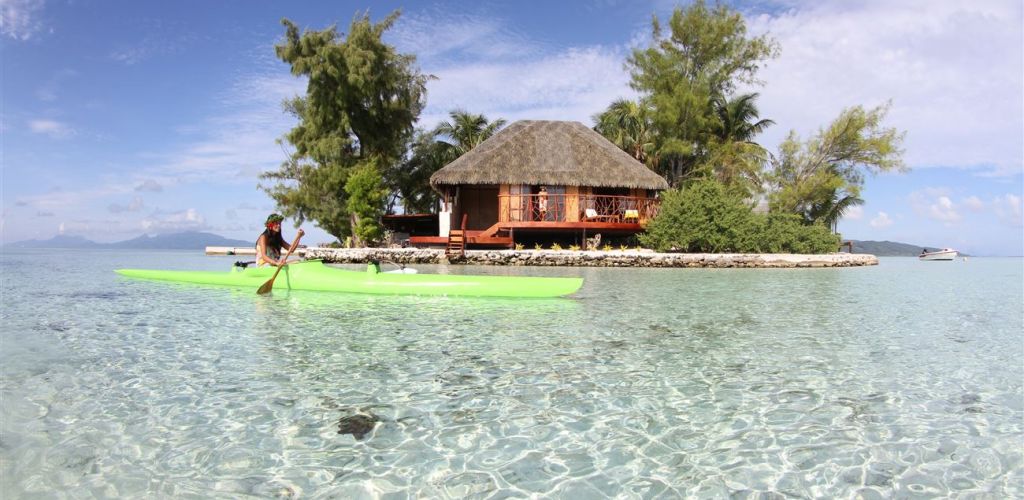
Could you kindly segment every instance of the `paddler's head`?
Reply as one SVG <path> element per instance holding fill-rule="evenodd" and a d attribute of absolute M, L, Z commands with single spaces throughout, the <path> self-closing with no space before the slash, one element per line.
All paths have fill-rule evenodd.
<path fill-rule="evenodd" d="M 276 213 L 273 213 L 267 217 L 265 224 L 267 228 L 276 231 L 280 231 L 281 227 L 281 223 L 284 218 L 280 215 Z"/>

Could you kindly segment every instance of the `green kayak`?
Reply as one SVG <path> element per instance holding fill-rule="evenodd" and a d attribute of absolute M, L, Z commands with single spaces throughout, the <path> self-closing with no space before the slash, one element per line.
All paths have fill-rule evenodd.
<path fill-rule="evenodd" d="M 274 289 L 282 289 L 380 294 L 511 297 L 556 297 L 572 294 L 582 286 L 583 278 L 416 274 L 382 273 L 377 265 L 370 264 L 366 272 L 362 272 L 329 267 L 318 261 L 306 261 L 286 265 L 274 282 Z M 136 269 L 118 269 L 117 273 L 129 277 L 155 280 L 251 288 L 254 292 L 274 275 L 275 267 L 251 268 L 234 267 L 228 272 L 152 270 Z"/>

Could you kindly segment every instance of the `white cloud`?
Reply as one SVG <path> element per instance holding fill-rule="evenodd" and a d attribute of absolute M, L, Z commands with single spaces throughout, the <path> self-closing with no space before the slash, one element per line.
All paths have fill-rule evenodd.
<path fill-rule="evenodd" d="M 305 80 L 295 78 L 278 68 L 278 74 L 245 76 L 219 97 L 220 111 L 204 122 L 184 127 L 185 135 L 196 136 L 195 140 L 169 153 L 148 153 L 139 155 L 138 177 L 128 186 L 118 186 L 116 192 L 122 192 L 125 187 L 135 191 L 160 191 L 184 184 L 213 182 L 246 183 L 255 184 L 256 177 L 261 173 L 278 168 L 287 155 L 275 141 L 295 124 L 295 119 L 282 111 L 281 104 L 283 100 L 305 92 Z"/>
<path fill-rule="evenodd" d="M 984 210 L 985 206 L 984 202 L 976 196 L 970 196 L 962 200 L 962 205 L 969 210 L 973 212 L 980 212 Z"/>
<path fill-rule="evenodd" d="M 113 60 L 130 66 L 142 61 L 148 57 L 151 50 L 144 46 L 138 46 L 136 47 L 129 47 L 115 51 L 110 54 L 110 58 Z"/>
<path fill-rule="evenodd" d="M 66 124 L 53 120 L 43 119 L 29 120 L 29 130 L 34 133 L 47 135 L 52 138 L 65 138 L 74 135 L 75 131 Z"/>
<path fill-rule="evenodd" d="M 80 210 L 84 207 L 90 206 L 94 201 L 113 195 L 118 195 L 133 192 L 130 184 L 113 183 L 97 187 L 72 191 L 66 191 L 58 189 L 42 194 L 19 197 L 15 202 L 15 206 L 31 206 L 38 209 L 65 211 L 70 210 Z"/>
<path fill-rule="evenodd" d="M 139 233 L 138 223 L 118 219 L 88 218 L 64 219 L 58 226 L 58 234 L 67 235 L 82 235 L 94 240 L 98 237 L 126 234 L 125 233 L 136 235 Z"/>
<path fill-rule="evenodd" d="M 136 196 L 126 205 L 112 204 L 107 208 L 111 213 L 136 212 L 140 211 L 145 206 L 141 197 Z"/>
<path fill-rule="evenodd" d="M 142 229 L 148 233 L 159 233 L 209 229 L 204 218 L 194 207 L 189 209 L 177 212 L 169 213 L 155 213 L 150 216 L 143 219 L 141 223 Z"/>
<path fill-rule="evenodd" d="M 843 214 L 843 219 L 850 220 L 861 220 L 863 216 L 863 207 L 859 206 L 852 206 Z"/>
<path fill-rule="evenodd" d="M 997 217 L 1003 222 L 1012 226 L 1022 226 L 1022 202 L 1021 197 L 1011 194 L 1006 194 L 995 199 L 992 204 Z"/>
<path fill-rule="evenodd" d="M 766 83 L 759 104 L 762 115 L 777 122 L 763 137 L 763 142 L 772 150 L 791 128 L 805 136 L 830 123 L 842 109 L 857 104 L 872 107 L 892 100 L 892 108 L 886 124 L 907 131 L 905 160 L 915 169 L 936 166 L 975 168 L 1002 175 L 1021 173 L 1024 154 L 1024 120 L 1022 116 L 1022 10 L 1020 1 L 928 0 L 867 0 L 859 2 L 799 2 L 781 14 L 748 17 L 752 33 L 768 32 L 781 43 L 781 58 L 770 62 L 759 75 Z"/>
<path fill-rule="evenodd" d="M 891 226 L 894 222 L 885 211 L 879 211 L 877 216 L 872 219 L 869 224 L 873 227 L 878 229 L 885 228 Z"/>
<path fill-rule="evenodd" d="M 155 180 L 151 179 L 146 179 L 134 188 L 135 191 L 150 192 L 160 192 L 163 190 L 163 186 Z"/>
<path fill-rule="evenodd" d="M 777 121 L 760 141 L 773 150 L 791 128 L 805 136 L 828 124 L 844 108 L 856 105 L 874 106 L 893 101 L 886 125 L 907 131 L 905 160 L 913 168 L 944 166 L 979 169 L 980 173 L 1003 175 L 1020 172 L 1024 146 L 1024 122 L 1022 118 L 1021 9 L 1015 2 L 931 1 L 893 2 L 870 0 L 863 2 L 792 2 L 784 13 L 748 15 L 751 32 L 768 32 L 781 43 L 782 57 L 768 63 L 759 75 L 766 83 L 759 103 L 763 116 Z M 498 20 L 473 15 L 429 12 L 400 18 L 391 36 L 401 50 L 417 53 L 423 71 L 440 77 L 428 84 L 428 105 L 419 124 L 430 128 L 456 107 L 510 120 L 530 118 L 579 120 L 585 123 L 617 97 L 635 97 L 623 65 L 628 54 L 627 46 L 584 46 L 555 48 L 528 40 Z M 632 43 L 643 43 L 649 38 L 646 25 Z"/>
<path fill-rule="evenodd" d="M 139 23 L 146 35 L 140 39 L 132 40 L 109 54 L 110 59 L 129 66 L 136 64 L 156 56 L 181 53 L 198 38 L 190 24 L 163 18 L 158 20 L 148 19 L 143 19 Z"/>
<path fill-rule="evenodd" d="M 948 226 L 953 225 L 961 221 L 962 217 L 959 212 L 957 207 L 950 198 L 947 190 L 940 188 L 928 188 L 923 190 L 911 193 L 910 198 L 911 204 L 916 214 L 938 221 Z"/>
<path fill-rule="evenodd" d="M 929 206 L 929 215 L 934 219 L 945 222 L 958 222 L 961 218 L 950 198 L 944 196 L 940 196 L 935 203 Z"/>
<path fill-rule="evenodd" d="M 498 33 L 510 45 L 515 45 L 517 37 L 509 34 L 494 21 L 477 20 L 478 26 L 469 26 L 463 34 L 449 33 L 453 40 L 440 44 L 441 49 L 426 52 L 435 55 L 421 61 L 423 72 L 437 75 L 441 79 L 428 82 L 428 106 L 418 124 L 430 128 L 458 107 L 492 118 L 576 119 L 589 124 L 589 116 L 603 109 L 614 99 L 628 92 L 628 77 L 622 69 L 623 52 L 616 49 L 588 48 L 572 49 L 527 60 L 522 59 L 523 52 L 492 48 L 485 54 L 470 48 L 491 43 L 486 37 Z M 259 173 L 277 169 L 288 154 L 275 141 L 295 124 L 295 118 L 282 112 L 281 101 L 306 92 L 306 79 L 293 77 L 280 64 L 264 72 L 247 75 L 220 96 L 220 113 L 204 122 L 180 127 L 184 134 L 198 138 L 169 154 L 149 154 L 138 173 L 145 180 L 138 190 L 199 182 L 229 182 L 252 183 Z M 416 25 L 402 33 L 399 25 L 395 29 L 403 43 L 418 43 L 436 36 L 440 40 L 446 26 L 454 30 L 457 23 L 440 21 L 434 25 L 423 18 L 416 18 Z M 448 58 L 455 51 L 477 60 L 460 64 L 452 63 Z"/>
<path fill-rule="evenodd" d="M 428 106 L 420 121 L 421 125 L 429 127 L 446 118 L 449 111 L 457 108 L 487 115 L 490 119 L 503 118 L 512 121 L 519 119 L 544 119 L 577 120 L 589 125 L 591 116 L 603 110 L 614 100 L 621 97 L 632 97 L 636 94 L 628 87 L 628 76 L 622 69 L 623 54 L 618 51 L 597 47 L 575 48 L 529 61 L 514 63 L 482 62 L 437 68 L 430 71 L 440 79 L 428 83 Z"/>
<path fill-rule="evenodd" d="M 422 71 L 439 78 L 428 82 L 427 106 L 417 125 L 428 128 L 447 118 L 450 111 L 460 109 L 483 114 L 492 119 L 503 118 L 510 121 L 521 119 L 546 119 L 577 120 L 589 125 L 592 115 L 602 110 L 616 98 L 636 96 L 628 84 L 629 77 L 623 66 L 628 48 L 624 46 L 580 46 L 556 47 L 527 37 L 509 27 L 502 20 L 469 14 L 429 11 L 400 18 L 389 38 L 401 51 L 415 53 Z"/>
<path fill-rule="evenodd" d="M 443 12 L 436 9 L 401 16 L 392 30 L 386 34 L 387 42 L 394 43 L 400 52 L 416 54 L 420 59 L 463 57 L 492 59 L 524 56 L 540 50 L 540 45 L 534 40 L 505 26 L 500 20 L 466 13 Z"/>
<path fill-rule="evenodd" d="M 283 99 L 304 91 L 305 80 L 293 78 L 281 68 L 276 69 L 279 74 L 250 75 L 220 96 L 219 110 L 213 117 L 196 125 L 189 134 L 198 139 L 168 153 L 144 153 L 132 159 L 136 173 L 129 177 L 98 178 L 96 185 L 17 197 L 15 205 L 58 214 L 90 212 L 90 207 L 106 208 L 106 212 L 115 214 L 115 220 L 65 220 L 65 230 L 92 234 L 137 234 L 140 228 L 152 232 L 209 229 L 209 224 L 197 210 L 173 212 L 180 207 L 166 207 L 167 212 L 156 213 L 140 220 L 138 212 L 143 208 L 141 200 L 123 205 L 124 196 L 147 192 L 165 191 L 189 184 L 248 184 L 255 188 L 257 174 L 277 168 L 286 155 L 274 141 L 294 125 L 294 119 L 282 112 L 280 104 Z M 30 123 L 30 130 L 56 136 L 73 133 L 67 126 L 53 120 L 37 120 Z"/>
<path fill-rule="evenodd" d="M 22 42 L 30 39 L 42 29 L 38 16 L 44 5 L 44 0 L 0 0 L 0 34 Z"/>

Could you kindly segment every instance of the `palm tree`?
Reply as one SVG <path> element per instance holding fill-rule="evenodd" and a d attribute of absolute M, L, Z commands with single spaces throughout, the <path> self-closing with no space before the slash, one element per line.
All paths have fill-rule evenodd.
<path fill-rule="evenodd" d="M 392 194 L 389 200 L 389 214 L 400 199 L 406 213 L 429 211 L 437 203 L 437 194 L 429 185 L 429 177 L 438 170 L 475 147 L 494 134 L 507 122 L 503 118 L 491 122 L 483 114 L 474 114 L 461 110 L 454 110 L 449 113 L 452 121 L 443 121 L 430 131 L 418 130 L 409 144 L 409 154 L 388 176 L 393 182 Z"/>
<path fill-rule="evenodd" d="M 490 123 L 483 114 L 473 114 L 463 110 L 454 110 L 450 112 L 451 121 L 443 121 L 437 125 L 433 131 L 435 136 L 446 138 L 449 140 L 438 139 L 438 141 L 449 145 L 452 149 L 454 156 L 451 161 L 466 153 L 490 137 L 505 125 L 506 121 L 500 118 Z"/>
<path fill-rule="evenodd" d="M 833 233 L 837 233 L 838 222 L 852 207 L 864 204 L 864 200 L 855 195 L 841 190 L 833 191 L 832 196 L 824 202 L 813 206 L 809 214 L 812 221 L 825 223 Z"/>
<path fill-rule="evenodd" d="M 651 117 L 651 111 L 647 104 L 641 101 L 633 101 L 625 99 L 620 99 L 615 101 L 603 112 L 593 117 L 596 124 L 594 129 L 640 162 L 653 166 L 658 160 L 655 143 L 655 137 Z"/>
<path fill-rule="evenodd" d="M 769 119 L 759 119 L 759 112 L 756 106 L 757 93 L 739 95 L 731 100 L 721 95 L 713 100 L 714 113 L 717 120 L 713 122 L 710 130 L 709 153 L 708 157 L 717 179 L 725 185 L 738 184 L 751 194 L 760 190 L 763 183 L 761 174 L 768 157 L 766 150 L 754 141 L 755 137 L 775 122 Z"/>
<path fill-rule="evenodd" d="M 730 100 L 721 95 L 714 100 L 715 113 L 719 120 L 712 129 L 712 133 L 720 142 L 742 142 L 753 143 L 753 138 L 775 123 L 769 119 L 759 119 L 759 111 L 755 102 L 759 96 L 758 92 L 750 94 L 742 94 Z"/>

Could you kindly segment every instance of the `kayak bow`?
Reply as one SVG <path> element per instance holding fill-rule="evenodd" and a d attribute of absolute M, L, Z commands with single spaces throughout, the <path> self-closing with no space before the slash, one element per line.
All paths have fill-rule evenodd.
<path fill-rule="evenodd" d="M 286 265 L 273 286 L 274 289 L 340 292 L 397 295 L 484 296 L 491 297 L 556 297 L 572 294 L 582 286 L 583 278 L 503 276 L 380 273 L 378 266 L 371 264 L 366 272 L 361 272 L 330 267 L 319 261 L 306 261 Z M 273 275 L 275 267 L 247 268 L 234 267 L 230 272 L 152 270 L 138 269 L 118 269 L 117 273 L 128 277 L 155 280 L 214 285 L 257 288 Z"/>

